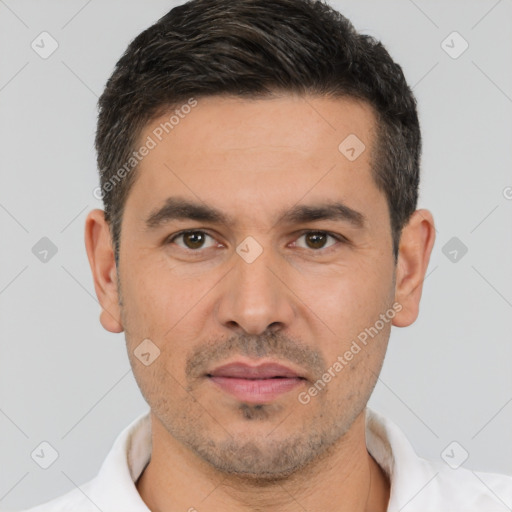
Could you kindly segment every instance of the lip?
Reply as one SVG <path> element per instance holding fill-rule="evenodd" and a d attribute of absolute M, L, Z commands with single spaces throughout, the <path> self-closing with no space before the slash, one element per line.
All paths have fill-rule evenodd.
<path fill-rule="evenodd" d="M 251 365 L 241 362 L 234 362 L 217 367 L 206 375 L 211 382 L 224 392 L 229 394 L 240 401 L 252 403 L 269 403 L 303 383 L 306 379 L 289 367 L 273 362 L 268 362 L 257 365 Z"/>

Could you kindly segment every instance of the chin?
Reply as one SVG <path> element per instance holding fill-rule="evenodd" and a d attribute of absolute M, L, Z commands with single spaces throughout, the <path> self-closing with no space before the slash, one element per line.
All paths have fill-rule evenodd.
<path fill-rule="evenodd" d="M 329 446 L 325 439 L 313 437 L 306 439 L 302 436 L 288 437 L 281 439 L 265 440 L 265 436 L 255 436 L 258 441 L 233 438 L 217 443 L 210 442 L 191 447 L 201 458 L 216 470 L 232 477 L 241 479 L 259 485 L 268 485 L 288 478 L 298 471 L 303 469 L 323 454 Z"/>

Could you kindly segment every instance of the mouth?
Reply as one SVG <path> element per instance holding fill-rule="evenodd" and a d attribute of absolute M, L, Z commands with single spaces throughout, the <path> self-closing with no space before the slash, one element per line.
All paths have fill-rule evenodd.
<path fill-rule="evenodd" d="M 258 404 L 269 403 L 305 382 L 306 378 L 290 368 L 280 364 L 270 362 L 257 365 L 252 365 L 241 362 L 235 362 L 215 368 L 205 376 L 219 389 L 223 392 L 231 395 L 239 401 Z"/>

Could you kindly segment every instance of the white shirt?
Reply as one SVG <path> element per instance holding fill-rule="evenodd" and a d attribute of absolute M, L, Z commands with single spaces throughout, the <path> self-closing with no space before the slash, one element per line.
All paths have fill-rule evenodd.
<path fill-rule="evenodd" d="M 366 420 L 366 441 L 368 451 L 389 477 L 391 484 L 388 512 L 512 512 L 512 476 L 478 472 L 460 467 L 453 469 L 443 461 L 431 462 L 417 456 L 406 437 L 394 423 L 367 407 Z M 119 434 L 95 478 L 62 496 L 25 512 L 114 512 L 150 512 L 136 489 L 135 483 L 149 461 L 151 453 L 151 427 L 149 411 L 137 418 Z M 448 450 L 449 457 L 455 453 Z"/>

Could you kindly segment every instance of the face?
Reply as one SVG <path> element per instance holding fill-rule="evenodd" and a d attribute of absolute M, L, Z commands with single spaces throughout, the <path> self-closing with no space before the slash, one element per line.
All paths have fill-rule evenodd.
<path fill-rule="evenodd" d="M 289 96 L 258 100 L 212 97 L 203 99 L 167 134 L 157 127 L 169 119 L 169 114 L 149 124 L 140 138 L 141 145 L 150 136 L 157 144 L 139 164 L 137 178 L 127 198 L 122 224 L 118 275 L 122 305 L 120 312 L 134 374 L 156 420 L 174 440 L 217 469 L 254 478 L 279 478 L 306 466 L 340 442 L 366 406 L 382 364 L 392 323 L 389 319 L 395 299 L 395 268 L 386 195 L 377 188 L 371 176 L 371 152 L 375 139 L 375 120 L 371 107 L 355 100 Z M 366 147 L 354 160 L 362 145 L 353 151 L 340 144 L 353 133 Z M 144 350 L 147 366 L 136 355 L 145 339 Z"/>

